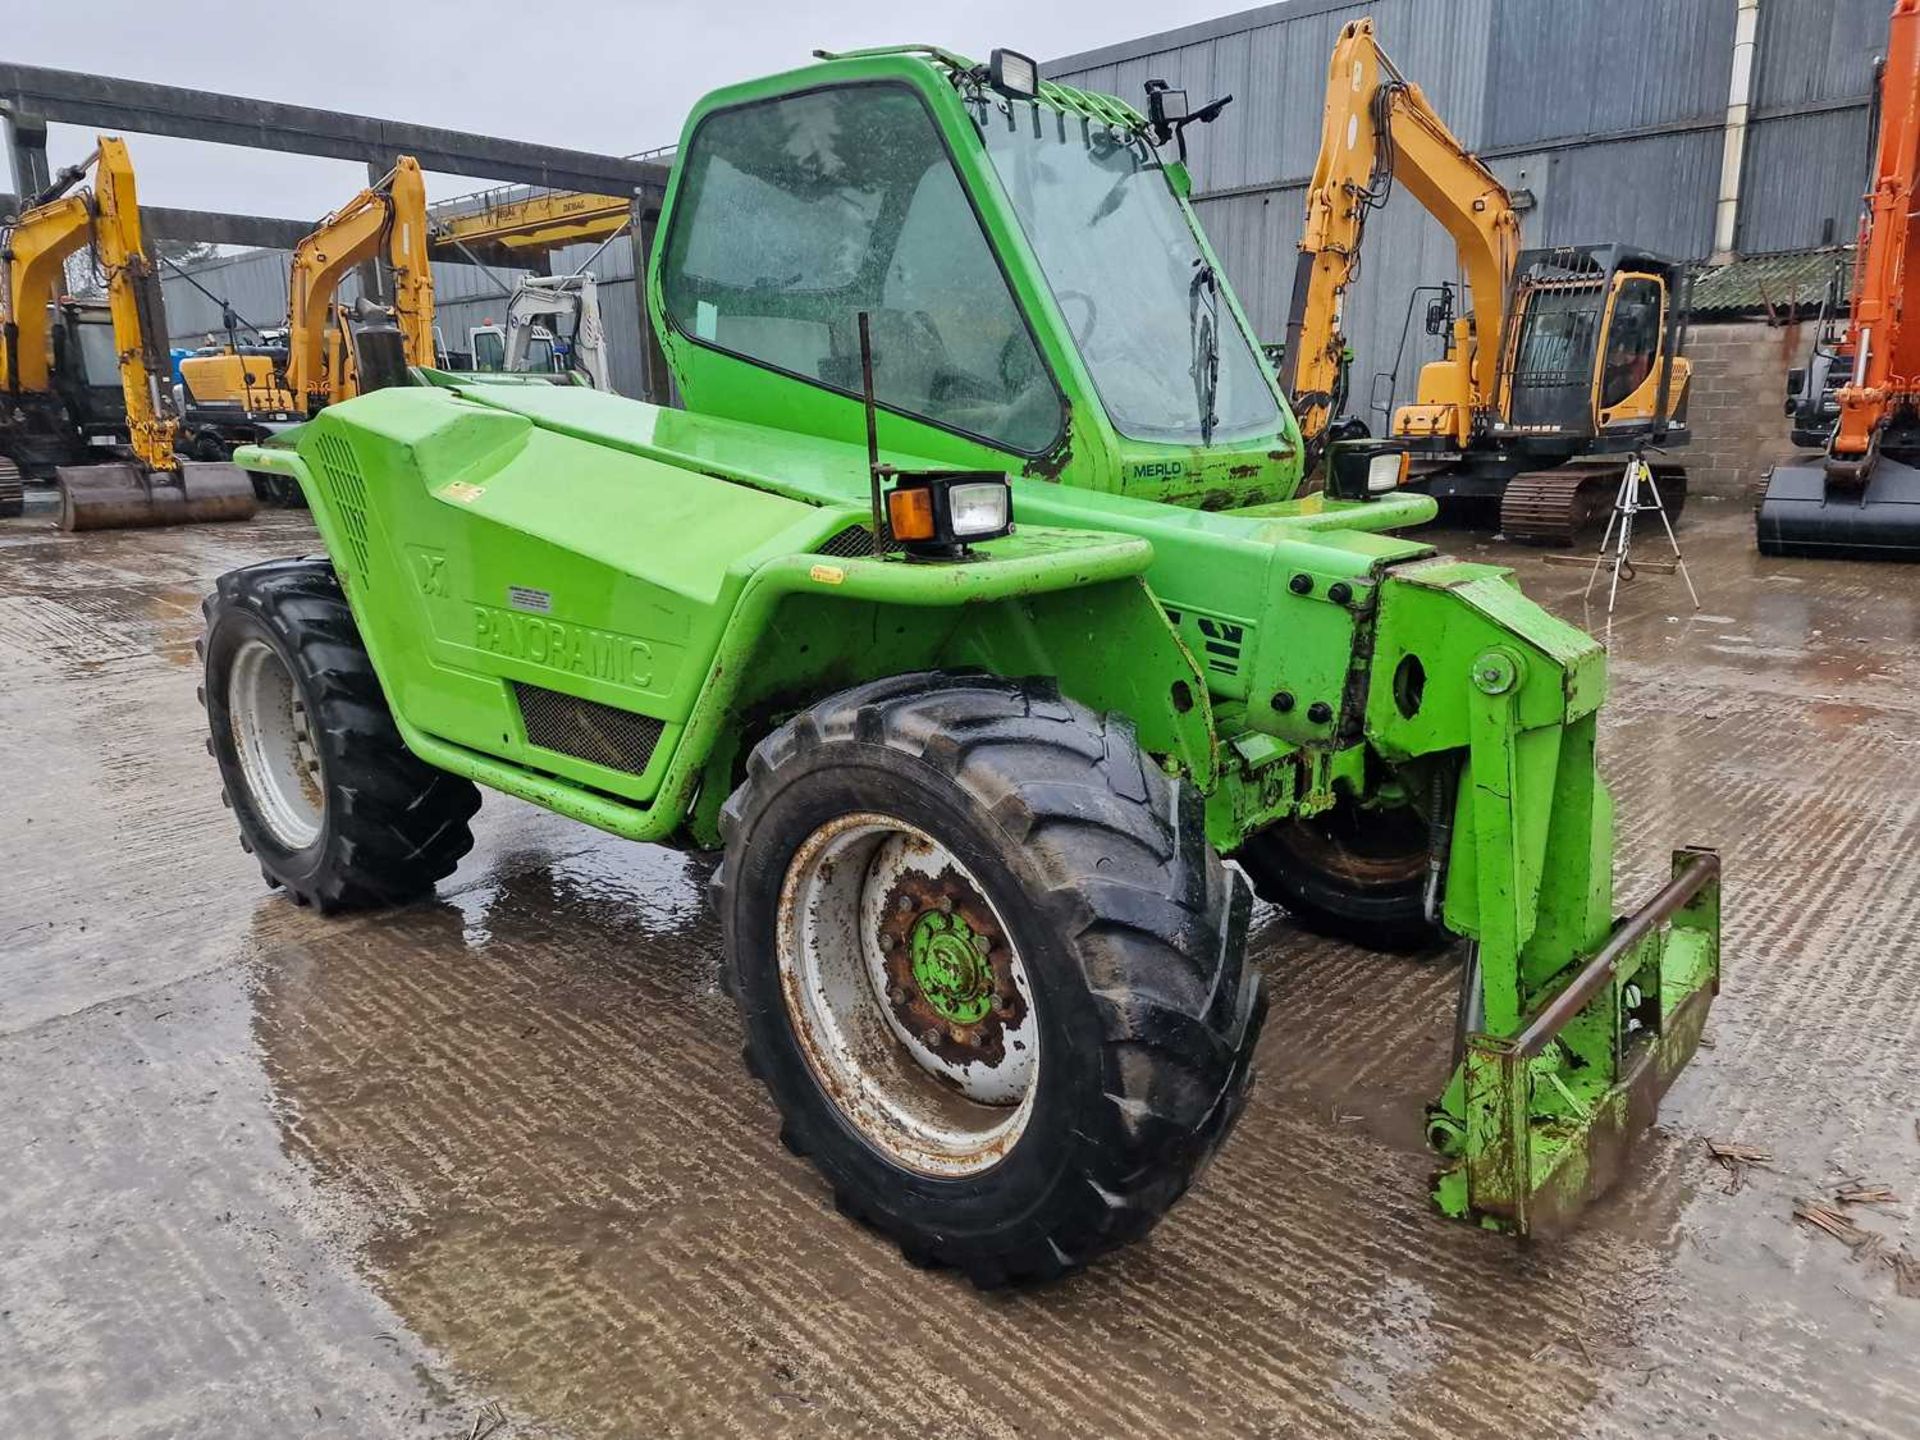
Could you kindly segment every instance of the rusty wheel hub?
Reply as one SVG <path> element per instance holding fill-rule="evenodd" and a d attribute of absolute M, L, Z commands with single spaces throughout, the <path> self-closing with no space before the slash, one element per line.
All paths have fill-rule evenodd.
<path fill-rule="evenodd" d="M 929 834 L 892 818 L 868 813 L 846 816 L 816 831 L 796 852 L 783 885 L 779 931 L 784 995 L 797 1038 L 828 1095 L 869 1139 L 912 1168 L 935 1174 L 971 1174 L 996 1164 L 1026 1126 L 1038 1067 L 1038 1037 L 1025 967 L 999 914 L 967 867 Z"/>

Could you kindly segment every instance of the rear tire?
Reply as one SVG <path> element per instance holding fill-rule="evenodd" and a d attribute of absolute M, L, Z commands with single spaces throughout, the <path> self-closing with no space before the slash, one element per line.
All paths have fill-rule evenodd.
<path fill-rule="evenodd" d="M 1414 810 L 1368 811 L 1344 800 L 1326 815 L 1281 822 L 1250 838 L 1235 855 L 1260 897 L 1287 910 L 1307 930 L 1374 950 L 1398 953 L 1440 948 L 1449 942 L 1451 933 L 1425 919 L 1424 897 L 1430 840 L 1426 824 Z"/>
<path fill-rule="evenodd" d="M 304 491 L 297 481 L 278 472 L 248 471 L 247 474 L 259 502 L 270 507 L 293 509 L 308 509 Z"/>
<path fill-rule="evenodd" d="M 873 682 L 822 702 L 761 743 L 721 817 L 727 852 L 713 885 L 726 943 L 726 975 L 744 1021 L 747 1065 L 765 1083 L 782 1115 L 782 1140 L 822 1171 L 843 1210 L 892 1238 L 912 1263 L 956 1265 L 981 1287 L 1057 1276 L 1146 1233 L 1201 1172 L 1243 1107 L 1266 999 L 1243 961 L 1247 892 L 1206 843 L 1199 796 L 1143 758 L 1125 721 L 1098 717 L 1045 685 L 935 672 Z"/>
<path fill-rule="evenodd" d="M 242 847 L 255 855 L 269 884 L 284 887 L 296 902 L 330 912 L 402 903 L 429 892 L 473 845 L 468 822 L 481 803 L 473 783 L 424 764 L 405 749 L 339 583 L 325 560 L 292 560 L 263 563 L 223 575 L 203 607 L 207 629 L 197 645 L 206 665 L 202 696 L 210 725 L 208 748 L 220 767 L 224 798 L 240 826 Z"/>

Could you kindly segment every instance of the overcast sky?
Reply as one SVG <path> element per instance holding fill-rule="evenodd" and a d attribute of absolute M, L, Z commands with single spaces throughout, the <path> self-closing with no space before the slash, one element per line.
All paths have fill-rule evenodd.
<path fill-rule="evenodd" d="M 940 45 L 983 58 L 1000 44 L 1047 60 L 1245 8 L 1229 0 L 946 0 L 581 0 L 544 4 L 531 0 L 325 0 L 313 5 L 254 5 L 181 0 L 0 0 L 11 16 L 0 36 L 0 54 L 11 61 L 154 81 L 622 155 L 674 143 L 689 106 L 709 88 L 806 64 L 813 49 L 914 42 Z M 143 203 L 312 219 L 342 203 L 366 182 L 364 168 L 352 163 L 129 135 Z M 92 146 L 92 133 L 56 125 L 50 148 L 54 167 L 80 159 Z M 485 187 L 481 180 L 429 175 L 429 197 L 439 200 Z"/>

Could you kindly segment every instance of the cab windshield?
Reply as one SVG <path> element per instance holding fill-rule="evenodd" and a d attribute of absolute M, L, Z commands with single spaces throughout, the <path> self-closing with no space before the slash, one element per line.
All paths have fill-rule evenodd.
<path fill-rule="evenodd" d="M 1200 445 L 1273 433 L 1282 426 L 1278 403 L 1152 150 L 1143 139 L 1039 104 L 988 96 L 973 108 L 989 154 L 1115 428 L 1130 439 Z"/>
<path fill-rule="evenodd" d="M 117 388 L 121 383 L 118 349 L 110 321 L 104 318 L 98 321 L 83 318 L 73 326 L 87 384 L 95 388 Z"/>

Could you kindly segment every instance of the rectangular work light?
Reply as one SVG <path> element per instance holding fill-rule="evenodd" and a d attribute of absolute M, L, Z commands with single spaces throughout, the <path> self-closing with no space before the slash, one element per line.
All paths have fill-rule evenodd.
<path fill-rule="evenodd" d="M 990 472 L 906 472 L 887 496 L 887 522 L 891 537 L 906 546 L 910 553 L 951 558 L 964 554 L 968 543 L 998 538 L 1012 532 L 1010 490 L 1006 477 Z"/>
<path fill-rule="evenodd" d="M 1039 78 L 1037 64 L 1031 57 L 1010 50 L 997 48 L 991 51 L 989 66 L 989 83 L 999 92 L 1013 98 L 1031 99 L 1038 95 Z"/>
<path fill-rule="evenodd" d="M 1336 499 L 1365 501 L 1396 491 L 1406 481 L 1411 466 L 1408 450 L 1395 445 L 1372 441 L 1341 441 L 1330 446 L 1327 462 L 1326 491 Z"/>

